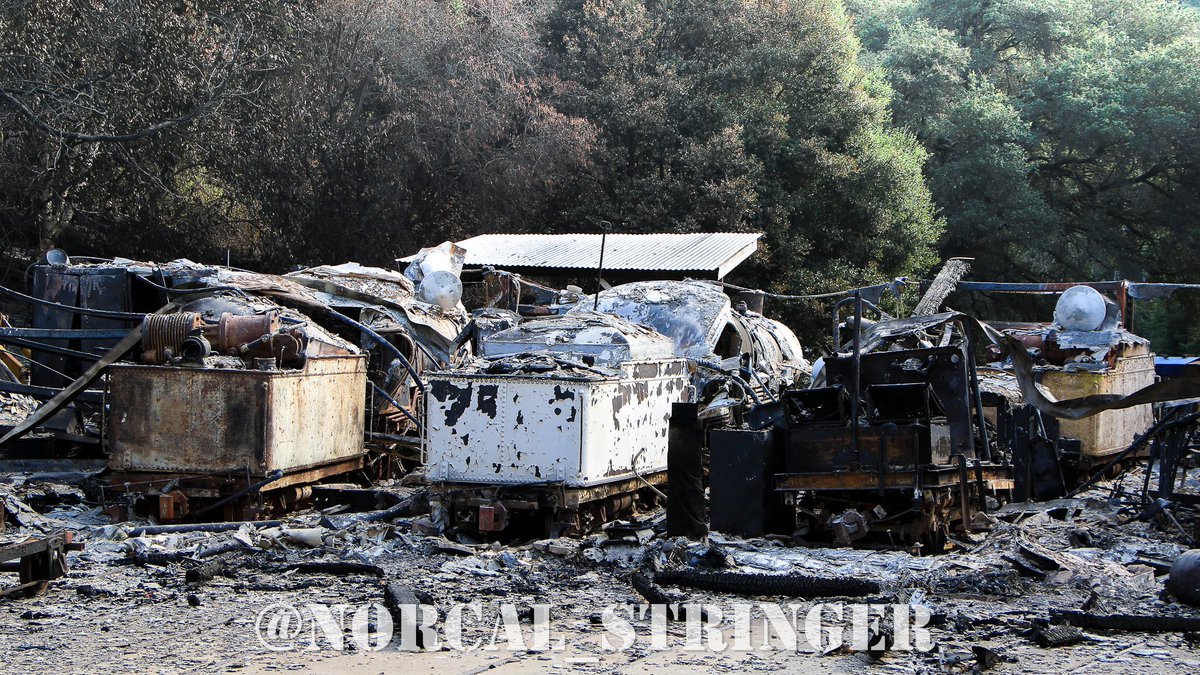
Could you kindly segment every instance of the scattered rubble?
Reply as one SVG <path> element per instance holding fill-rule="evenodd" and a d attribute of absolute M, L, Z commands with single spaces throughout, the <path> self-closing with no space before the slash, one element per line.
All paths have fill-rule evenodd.
<path fill-rule="evenodd" d="M 0 567 L 20 576 L 0 607 L 0 642 L 19 642 L 5 657 L 14 671 L 40 669 L 58 644 L 86 633 L 102 648 L 75 651 L 83 671 L 113 667 L 197 669 L 310 666 L 302 655 L 277 655 L 253 638 L 257 611 L 278 602 L 447 608 L 479 601 L 485 609 L 471 636 L 485 635 L 506 602 L 526 624 L 548 603 L 573 647 L 597 672 L 654 657 L 644 648 L 614 655 L 598 648 L 607 606 L 666 605 L 676 635 L 708 622 L 735 631 L 734 602 L 773 606 L 884 605 L 927 616 L 937 650 L 906 651 L 894 616 L 871 626 L 866 648 L 821 647 L 766 657 L 672 653 L 676 668 L 797 669 L 798 658 L 818 654 L 833 671 L 867 664 L 901 671 L 1038 669 L 1072 655 L 1117 669 L 1169 660 L 1186 671 L 1199 669 L 1187 635 L 1200 630 L 1197 542 L 1200 475 L 1195 467 L 1198 404 L 1178 396 L 1196 384 L 1154 383 L 1149 345 L 1123 327 L 1124 308 L 1084 291 L 1065 292 L 1053 325 L 991 325 L 939 307 L 967 270 L 963 260 L 949 267 L 912 317 L 891 317 L 879 305 L 888 283 L 834 297 L 832 351 L 810 365 L 790 329 L 762 315 L 761 291 L 730 297 L 718 282 L 634 281 L 589 296 L 576 286 L 558 290 L 491 269 L 482 277 L 490 306 L 465 309 L 462 248 L 448 243 L 418 253 L 404 273 L 346 263 L 272 276 L 181 260 L 163 264 L 116 260 L 36 270 L 44 298 L 3 291 L 40 309 L 42 325 L 3 334 L 36 345 L 30 384 L 4 377 L 0 421 L 51 456 L 0 457 Z M 538 648 L 472 669 L 557 659 Z M 649 631 L 655 618 L 630 613 L 634 633 Z M 90 283 L 103 287 L 95 307 L 79 300 Z M 977 368 L 984 339 L 994 343 L 991 365 Z M 357 658 L 349 648 L 311 658 Z"/>
<path fill-rule="evenodd" d="M 71 574 L 53 582 L 45 594 L 13 605 L 30 616 L 9 627 L 0 620 L 0 636 L 15 637 L 10 631 L 34 621 L 42 630 L 22 637 L 23 644 L 47 644 L 70 633 L 98 630 L 116 608 L 152 607 L 155 621 L 135 620 L 121 628 L 131 636 L 153 637 L 156 623 L 199 612 L 214 619 L 243 616 L 236 608 L 295 598 L 322 598 L 330 602 L 381 602 L 393 607 L 416 603 L 439 607 L 477 600 L 525 605 L 553 601 L 565 632 L 579 642 L 604 629 L 593 620 L 597 608 L 616 603 L 649 601 L 681 606 L 670 616 L 686 623 L 689 603 L 719 607 L 754 599 L 782 602 L 852 601 L 865 593 L 872 601 L 926 606 L 939 650 L 930 654 L 887 652 L 883 661 L 918 670 L 940 667 L 947 655 L 965 653 L 969 662 L 1001 669 L 1014 659 L 1021 668 L 1037 668 L 1039 647 L 1102 659 L 1105 653 L 1132 663 L 1160 663 L 1160 653 L 1185 664 L 1189 646 L 1181 633 L 1197 630 L 1200 614 L 1163 593 L 1167 574 L 1141 561 L 1178 559 L 1186 548 L 1170 533 L 1149 522 L 1123 523 L 1122 507 L 1110 498 L 1122 481 L 1118 477 L 1075 499 L 1010 505 L 993 513 L 994 522 L 969 544 L 942 555 L 918 556 L 902 551 L 792 546 L 775 539 L 733 537 L 713 532 L 708 543 L 669 538 L 636 522 L 588 537 L 499 544 L 421 534 L 413 526 L 417 515 L 395 513 L 347 523 L 342 529 L 323 526 L 320 512 L 297 512 L 275 524 L 232 523 L 216 532 L 197 529 L 150 533 L 138 525 L 75 525 L 83 550 L 66 552 Z M 199 642 L 213 639 L 209 633 L 179 636 L 176 647 L 223 664 L 267 655 L 237 623 L 220 633 L 243 636 L 216 655 Z M 60 525 L 28 506 L 29 526 L 9 527 L 6 540 Z M 34 668 L 42 657 L 36 649 L 9 654 L 12 668 Z M 1131 631 L 1141 634 L 1146 645 L 1121 653 L 1109 646 Z M 145 646 L 129 653 L 133 663 L 152 665 L 159 651 Z M 1038 580 L 1022 575 L 1011 561 L 1018 559 L 1046 574 Z M 38 488 L 21 486 L 9 496 L 15 505 Z M 101 652 L 80 662 L 97 667 L 107 662 Z M 855 659 L 852 653 L 840 652 L 824 659 Z M 687 595 L 669 589 L 681 583 L 691 589 Z M 67 510 L 84 517 L 83 504 Z M 1080 540 L 1079 530 L 1090 532 L 1090 540 Z"/>

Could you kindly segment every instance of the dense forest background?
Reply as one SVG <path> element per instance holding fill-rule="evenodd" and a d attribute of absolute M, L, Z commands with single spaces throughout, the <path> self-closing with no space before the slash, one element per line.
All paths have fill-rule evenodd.
<path fill-rule="evenodd" d="M 77 253 L 161 259 L 180 257 L 266 269 L 349 260 L 383 265 L 424 245 L 485 232 L 594 232 L 607 220 L 620 232 L 762 230 L 765 249 L 737 280 L 786 293 L 819 292 L 901 276 L 922 277 L 951 255 L 976 257 L 973 278 L 1008 281 L 1102 279 L 1199 282 L 1194 262 L 1200 249 L 1200 9 L 1170 0 L 302 0 L 245 3 L 222 0 L 0 0 L 0 240 L 11 272 L 20 277 L 23 257 L 55 244 Z M 1200 293 L 1140 306 L 1138 331 L 1155 338 L 1157 352 L 1200 351 Z M 825 308 L 793 306 L 788 314 L 801 325 Z"/>

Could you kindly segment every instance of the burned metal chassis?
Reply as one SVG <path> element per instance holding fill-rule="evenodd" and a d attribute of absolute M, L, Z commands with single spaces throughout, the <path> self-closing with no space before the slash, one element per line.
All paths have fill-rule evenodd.
<path fill-rule="evenodd" d="M 32 595 L 39 593 L 45 589 L 50 581 L 64 576 L 69 572 L 65 554 L 66 550 L 80 550 L 83 546 L 71 543 L 70 533 L 57 533 L 44 538 L 11 545 L 0 548 L 0 562 L 7 570 L 11 565 L 19 575 L 19 582 L 16 586 L 0 589 L 0 597 L 22 592 Z M 7 562 L 14 560 L 19 561 L 15 563 Z"/>
<path fill-rule="evenodd" d="M 631 478 L 588 487 L 567 487 L 560 483 L 499 485 L 486 485 L 462 483 L 436 483 L 431 486 L 431 505 L 445 509 L 455 527 L 482 535 L 494 534 L 505 530 L 510 523 L 510 515 L 541 520 L 544 525 L 543 533 L 551 537 L 586 533 L 594 527 L 629 511 L 633 506 L 638 492 L 665 484 L 667 480 L 667 471 L 661 471 Z"/>
<path fill-rule="evenodd" d="M 194 475 L 166 472 L 116 472 L 112 474 L 103 493 L 104 508 L 118 510 L 122 520 L 131 515 L 132 500 L 140 496 L 157 498 L 157 505 L 151 506 L 154 515 L 164 521 L 179 521 L 206 512 L 210 507 L 219 506 L 224 508 L 223 518 L 231 520 L 256 520 L 273 507 L 285 507 L 302 496 L 302 492 L 313 483 L 361 469 L 363 459 L 361 455 L 333 463 L 294 471 L 268 482 L 248 471 Z"/>
<path fill-rule="evenodd" d="M 859 407 L 862 394 L 862 361 L 865 355 L 863 351 L 861 319 L 865 304 L 878 313 L 879 308 L 863 299 L 861 290 L 856 290 L 853 295 L 836 303 L 833 309 L 833 317 L 835 348 L 840 349 L 840 345 L 835 341 L 839 339 L 840 310 L 843 306 L 852 302 L 854 307 L 851 364 L 851 383 L 850 390 L 852 410 L 850 419 L 857 420 L 859 416 Z M 997 459 L 990 456 L 990 443 L 984 419 L 984 407 L 978 377 L 975 353 L 976 344 L 970 333 L 960 323 L 956 323 L 963 340 L 960 350 L 965 358 L 969 385 L 967 395 L 969 406 L 973 406 L 978 432 L 979 448 L 974 452 L 985 460 L 990 461 Z M 859 451 L 858 424 L 851 424 L 851 452 L 856 456 Z"/>
<path fill-rule="evenodd" d="M 975 512 L 986 512 L 986 497 L 993 496 L 1002 501 L 1011 495 L 1014 485 L 1010 466 L 968 460 L 961 454 L 954 457 L 955 465 L 932 465 L 918 468 L 894 467 L 881 473 L 872 470 L 783 473 L 775 475 L 775 491 L 796 508 L 798 516 L 808 507 L 855 506 L 872 503 L 891 506 L 893 510 L 887 517 L 869 523 L 870 533 L 883 534 L 909 542 L 923 541 L 935 548 L 949 535 L 951 525 L 958 520 L 969 533 Z M 916 518 L 899 520 L 899 516 L 916 513 Z M 906 510 L 895 512 L 896 505 L 908 505 Z"/>

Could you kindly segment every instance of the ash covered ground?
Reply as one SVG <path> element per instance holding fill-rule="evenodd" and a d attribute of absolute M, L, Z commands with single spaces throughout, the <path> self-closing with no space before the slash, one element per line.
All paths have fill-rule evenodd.
<path fill-rule="evenodd" d="M 1200 617 L 1200 613 L 1164 592 L 1165 562 L 1183 553 L 1186 523 L 1130 520 L 1111 497 L 1120 491 L 1104 483 L 1080 498 L 1006 507 L 976 524 L 987 529 L 958 537 L 948 554 L 918 556 L 906 551 L 800 547 L 781 540 L 731 538 L 714 532 L 707 543 L 665 538 L 655 529 L 658 513 L 589 537 L 487 543 L 429 533 L 431 523 L 421 515 L 371 521 L 358 514 L 294 513 L 279 526 L 138 536 L 137 523 L 111 524 L 78 487 L 15 475 L 0 485 L 9 522 L 3 544 L 66 529 L 85 549 L 67 554 L 71 571 L 37 597 L 11 596 L 0 602 L 0 652 L 5 672 L 253 672 L 290 670 L 328 672 L 768 672 L 1062 672 L 1085 668 L 1098 672 L 1197 672 L 1200 668 L 1191 633 L 1054 627 L 1049 621 L 1063 611 L 1098 616 Z M 389 587 L 409 590 L 444 616 L 453 607 L 479 602 L 484 616 L 465 615 L 462 643 L 497 647 L 460 650 L 444 643 L 435 649 L 401 651 L 399 637 L 379 651 L 365 651 L 354 642 L 349 618 L 340 651 L 320 632 L 313 651 L 303 636 L 292 650 L 274 651 L 259 639 L 259 613 L 273 605 L 348 605 L 350 613 L 372 603 L 388 605 Z M 877 582 L 879 589 L 864 596 L 807 598 L 723 593 L 663 584 L 656 588 L 674 600 L 715 606 L 724 616 L 718 627 L 728 646 L 722 651 L 689 649 L 687 620 L 667 622 L 665 650 L 651 643 L 651 618 L 633 620 L 634 643 L 625 650 L 605 649 L 603 637 L 619 642 L 602 621 L 604 608 L 646 604 L 630 577 L 680 570 Z M 844 647 L 821 653 L 801 637 L 794 651 L 766 632 L 756 611 L 750 626 L 750 644 L 772 643 L 772 649 L 735 650 L 737 603 L 796 604 L 803 614 L 816 603 L 896 603 L 929 610 L 933 651 L 865 653 Z M 549 604 L 551 649 L 534 645 L 529 607 Z M 512 645 L 501 627 L 504 604 L 517 612 L 524 643 Z"/>

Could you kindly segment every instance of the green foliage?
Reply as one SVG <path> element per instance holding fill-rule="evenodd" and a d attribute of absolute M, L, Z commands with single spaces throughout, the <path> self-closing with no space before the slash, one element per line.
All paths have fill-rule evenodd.
<path fill-rule="evenodd" d="M 228 248 L 241 265 L 285 266 L 350 259 L 379 264 L 427 243 L 484 232 L 597 230 L 603 220 L 624 231 L 762 230 L 765 251 L 739 280 L 783 292 L 816 292 L 930 270 L 939 254 L 974 256 L 976 278 L 1053 280 L 1085 277 L 1196 281 L 1191 256 L 1200 242 L 1200 10 L 1169 0 L 885 0 L 747 2 L 743 0 L 344 0 L 336 3 L 125 0 L 0 0 L 0 241 L 5 251 L 59 244 L 84 253 L 219 260 Z M 824 306 L 792 308 L 791 321 L 811 338 L 824 332 Z M 1177 330 L 1177 315 L 1143 313 L 1147 330 Z"/>
<path fill-rule="evenodd" d="M 564 220 L 592 228 L 605 219 L 631 231 L 756 229 L 766 233 L 767 260 L 753 274 L 756 282 L 781 291 L 824 290 L 923 270 L 932 263 L 932 247 L 941 231 L 920 173 L 926 155 L 911 135 L 890 128 L 885 86 L 856 62 L 859 47 L 839 2 L 748 3 L 736 0 L 696 3 L 683 0 L 615 0 L 604 2 L 564 0 L 548 18 L 549 65 L 559 79 L 573 83 L 558 104 L 566 114 L 584 118 L 597 129 L 596 171 L 573 192 L 586 197 L 563 204 Z"/>
<path fill-rule="evenodd" d="M 854 1 L 850 10 L 871 53 L 865 60 L 882 68 L 894 92 L 892 107 L 897 121 L 912 129 L 930 153 L 927 181 L 949 225 L 941 246 L 943 255 L 974 255 L 977 259 L 975 276 L 1002 279 L 1128 278 L 1162 280 L 1195 280 L 1190 264 L 1172 251 L 1195 250 L 1200 233 L 1200 35 L 1200 11 L 1165 0 L 902 0 L 879 4 Z"/>
<path fill-rule="evenodd" d="M 416 0 L 324 5 L 298 25 L 295 51 L 265 92 L 274 112 L 267 116 L 254 106 L 241 111 L 240 143 L 248 150 L 233 157 L 213 156 L 234 171 L 247 197 L 260 206 L 263 220 L 284 235 L 272 255 L 279 264 L 351 259 L 373 264 L 391 264 L 395 257 L 446 238 L 461 238 L 485 231 L 520 231 L 542 223 L 545 200 L 561 183 L 586 166 L 591 133 L 585 122 L 564 116 L 545 102 L 557 84 L 534 70 L 540 54 L 536 20 L 519 2 L 431 3 Z"/>

